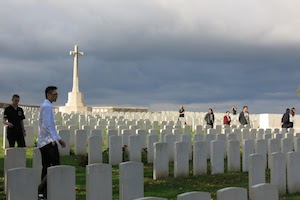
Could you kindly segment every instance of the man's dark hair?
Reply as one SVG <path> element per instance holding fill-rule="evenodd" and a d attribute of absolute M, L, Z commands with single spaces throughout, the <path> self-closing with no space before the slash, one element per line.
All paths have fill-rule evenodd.
<path fill-rule="evenodd" d="M 57 90 L 57 87 L 55 86 L 48 86 L 45 91 L 45 95 L 46 99 L 47 97 L 48 92 L 50 95 L 53 90 Z"/>
<path fill-rule="evenodd" d="M 244 106 L 243 109 L 246 108 L 248 108 L 248 106 Z"/>
<path fill-rule="evenodd" d="M 14 98 L 19 98 L 21 97 L 17 94 L 15 94 L 12 96 L 12 100 Z"/>

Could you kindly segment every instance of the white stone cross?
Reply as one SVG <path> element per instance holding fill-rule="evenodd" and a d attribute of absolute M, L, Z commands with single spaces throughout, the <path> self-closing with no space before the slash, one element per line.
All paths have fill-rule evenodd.
<path fill-rule="evenodd" d="M 73 55 L 74 56 L 74 60 L 73 77 L 73 85 L 72 92 L 79 92 L 79 88 L 78 73 L 78 58 L 79 56 L 83 56 L 84 55 L 83 52 L 79 52 L 78 49 L 78 45 L 75 45 L 74 50 L 75 51 L 70 51 L 70 55 Z"/>

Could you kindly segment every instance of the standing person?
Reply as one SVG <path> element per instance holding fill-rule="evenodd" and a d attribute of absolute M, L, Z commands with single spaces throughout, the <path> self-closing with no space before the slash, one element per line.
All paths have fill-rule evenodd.
<path fill-rule="evenodd" d="M 241 124 L 242 125 L 250 124 L 249 114 L 248 110 L 248 106 L 244 106 L 242 111 L 239 116 L 239 121 Z"/>
<path fill-rule="evenodd" d="M 289 124 L 289 128 L 293 128 L 294 124 L 295 110 L 294 106 L 292 109 L 291 107 L 290 113 Z"/>
<path fill-rule="evenodd" d="M 226 125 L 230 125 L 231 121 L 230 112 L 228 111 L 226 111 L 226 114 L 223 118 L 223 124 Z"/>
<path fill-rule="evenodd" d="M 179 116 L 178 120 L 183 121 L 184 121 L 184 124 L 186 124 L 185 117 L 185 111 L 183 106 L 181 104 L 179 111 Z"/>
<path fill-rule="evenodd" d="M 236 115 L 237 113 L 237 108 L 234 104 L 234 106 L 232 106 L 232 111 L 233 115 Z"/>
<path fill-rule="evenodd" d="M 46 199 L 47 195 L 47 168 L 51 166 L 60 165 L 60 160 L 58 148 L 58 143 L 63 147 L 65 147 L 65 143 L 57 133 L 55 126 L 53 107 L 52 103 L 56 101 L 58 96 L 57 87 L 53 86 L 48 86 L 45 91 L 45 96 L 46 98 L 40 108 L 39 115 L 39 132 L 38 141 L 37 145 L 41 152 L 42 162 L 42 173 L 41 177 L 42 181 L 38 189 L 40 199 Z"/>
<path fill-rule="evenodd" d="M 15 93 L 12 97 L 12 104 L 9 106 L 5 108 L 4 113 L 3 119 L 3 123 L 8 126 L 7 129 L 7 138 L 9 142 L 9 147 L 15 147 L 15 144 L 17 141 L 18 147 L 26 147 L 25 141 L 24 137 L 26 136 L 26 132 L 24 126 L 23 120 L 25 119 L 25 116 L 22 108 L 19 107 L 18 104 L 20 100 L 20 96 L 16 94 Z"/>
<path fill-rule="evenodd" d="M 212 129 L 214 125 L 214 118 L 215 120 L 214 115 L 212 108 L 211 107 L 208 111 L 208 112 L 205 116 L 205 118 L 206 124 L 211 126 Z"/>
<path fill-rule="evenodd" d="M 281 121 L 282 128 L 289 128 L 290 124 L 290 110 L 291 109 L 287 108 L 285 113 L 283 115 Z"/>

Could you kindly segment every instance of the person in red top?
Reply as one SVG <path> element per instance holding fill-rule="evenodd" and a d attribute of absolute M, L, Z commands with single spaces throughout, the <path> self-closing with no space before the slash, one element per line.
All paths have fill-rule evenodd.
<path fill-rule="evenodd" d="M 231 121 L 230 112 L 228 111 L 226 111 L 226 114 L 223 119 L 223 124 L 226 125 L 230 125 Z"/>

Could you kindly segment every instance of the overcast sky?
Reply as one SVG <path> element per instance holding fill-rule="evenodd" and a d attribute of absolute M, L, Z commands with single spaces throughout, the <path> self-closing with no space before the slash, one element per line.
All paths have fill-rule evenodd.
<path fill-rule="evenodd" d="M 44 88 L 49 85 L 56 85 L 59 89 L 59 98 L 56 105 L 64 105 L 67 101 L 67 94 L 72 88 L 73 58 L 68 52 L 74 49 L 75 44 L 79 44 L 79 51 L 83 51 L 85 55 L 79 58 L 79 75 L 80 89 L 84 94 L 87 105 L 119 106 L 133 106 L 146 107 L 153 111 L 164 110 L 178 110 L 180 104 L 184 105 L 187 111 L 206 111 L 211 107 L 217 112 L 224 112 L 236 104 L 239 112 L 243 105 L 248 105 L 250 113 L 283 113 L 287 107 L 300 108 L 300 99 L 295 91 L 299 85 L 300 65 L 300 1 L 296 0 L 249 1 L 233 0 L 153 0 L 149 1 L 133 0 L 111 0 L 107 1 L 93 0 L 80 1 L 60 0 L 11 0 L 1 2 L 0 13 L 0 69 L 1 73 L 0 86 L 0 102 L 10 102 L 11 96 L 15 93 L 21 94 L 21 103 L 32 104 L 41 104 L 44 98 Z"/>

